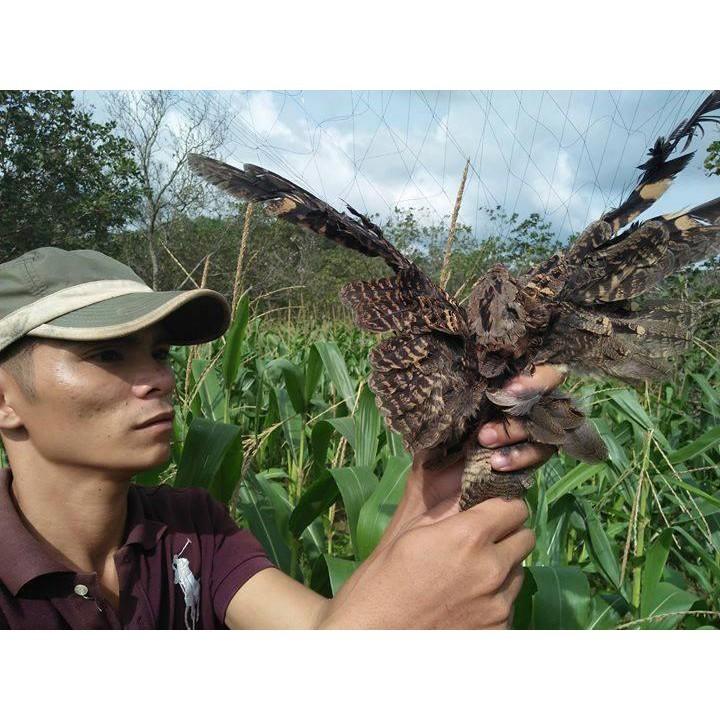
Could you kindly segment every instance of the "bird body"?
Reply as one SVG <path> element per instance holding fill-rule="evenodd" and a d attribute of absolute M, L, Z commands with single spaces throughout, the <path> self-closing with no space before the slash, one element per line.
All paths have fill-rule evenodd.
<path fill-rule="evenodd" d="M 269 212 L 366 255 L 381 257 L 394 273 L 391 277 L 351 282 L 341 290 L 341 299 L 352 311 L 356 325 L 368 331 L 391 334 L 374 347 L 369 358 L 373 371 L 368 383 L 389 426 L 401 435 L 409 452 L 428 451 L 427 463 L 434 466 L 465 456 L 460 505 L 463 510 L 491 496 L 520 496 L 531 483 L 529 471 L 497 473 L 490 466 L 490 451 L 477 444 L 478 427 L 488 421 L 515 419 L 523 421 L 529 440 L 553 445 L 581 460 L 596 463 L 608 455 L 604 442 L 572 397 L 559 391 L 514 396 L 502 389 L 509 379 L 542 363 L 561 364 L 580 373 L 612 377 L 631 383 L 664 377 L 668 360 L 690 341 L 693 314 L 687 303 L 636 300 L 669 274 L 720 252 L 720 197 L 685 212 L 632 222 L 662 195 L 693 154 L 669 158 L 683 139 L 686 147 L 705 122 L 720 122 L 712 113 L 720 108 L 720 91 L 709 95 L 695 113 L 652 147 L 639 182 L 622 204 L 588 226 L 565 252 L 556 254 L 518 278 L 502 265 L 494 266 L 476 282 L 464 307 L 393 246 L 371 220 L 349 206 L 350 215 L 338 211 L 291 182 L 258 166 L 245 165 L 243 170 L 196 154 L 190 157 L 191 168 L 208 181 L 242 199 L 264 203 Z"/>

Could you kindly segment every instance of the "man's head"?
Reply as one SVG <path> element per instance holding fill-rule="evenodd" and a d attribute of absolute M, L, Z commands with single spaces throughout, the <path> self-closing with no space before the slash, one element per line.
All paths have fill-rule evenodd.
<path fill-rule="evenodd" d="M 169 427 L 137 427 L 164 412 L 172 411 L 173 373 L 168 360 L 169 345 L 200 344 L 221 336 L 230 323 L 230 308 L 223 295 L 208 289 L 157 292 L 148 287 L 132 269 L 101 253 L 90 250 L 67 251 L 52 247 L 36 249 L 0 266 L 0 434 L 12 466 L 16 460 L 31 468 L 43 466 L 39 459 L 62 466 L 84 466 L 107 470 L 120 476 L 153 467 L 169 458 Z"/>
<path fill-rule="evenodd" d="M 55 465 L 104 469 L 122 475 L 133 474 L 165 462 L 170 452 L 171 428 L 159 426 L 144 428 L 137 427 L 163 413 L 172 412 L 175 378 L 169 362 L 167 334 L 163 324 L 159 323 L 125 337 L 103 341 L 77 341 L 38 339 L 18 346 L 0 366 L 0 433 L 11 463 L 17 458 L 37 457 Z"/>

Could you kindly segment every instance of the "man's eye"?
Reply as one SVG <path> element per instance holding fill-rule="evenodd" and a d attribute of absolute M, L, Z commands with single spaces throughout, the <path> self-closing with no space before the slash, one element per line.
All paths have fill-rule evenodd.
<path fill-rule="evenodd" d="M 101 362 L 112 362 L 116 360 L 120 357 L 120 353 L 115 350 L 104 350 L 95 354 L 93 357 L 100 359 Z"/>

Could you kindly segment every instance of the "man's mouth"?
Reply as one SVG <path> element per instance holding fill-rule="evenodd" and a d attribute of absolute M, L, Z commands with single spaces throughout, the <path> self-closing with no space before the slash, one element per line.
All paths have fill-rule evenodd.
<path fill-rule="evenodd" d="M 155 416 L 149 419 L 135 428 L 137 429 L 142 429 L 152 427 L 172 427 L 174 411 L 168 411 Z"/>

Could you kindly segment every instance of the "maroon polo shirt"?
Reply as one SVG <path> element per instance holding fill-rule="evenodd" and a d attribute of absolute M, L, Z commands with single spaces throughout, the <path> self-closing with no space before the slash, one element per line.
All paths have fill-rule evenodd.
<path fill-rule="evenodd" d="M 173 566 L 175 555 L 189 562 L 175 562 L 191 598 L 194 594 L 197 607 L 196 629 L 223 629 L 226 607 L 240 587 L 258 571 L 273 566 L 259 542 L 248 531 L 237 526 L 224 506 L 213 499 L 207 491 L 198 488 L 176 489 L 166 485 L 148 488 L 130 484 L 127 515 L 123 544 L 114 556 L 120 587 L 119 612 L 103 598 L 94 573 L 77 573 L 52 558 L 22 522 L 10 491 L 13 471 L 3 467 L 0 471 L 0 629 L 186 629 L 186 618 L 192 627 L 191 610 L 187 609 L 183 584 L 174 582 L 178 576 Z"/>

